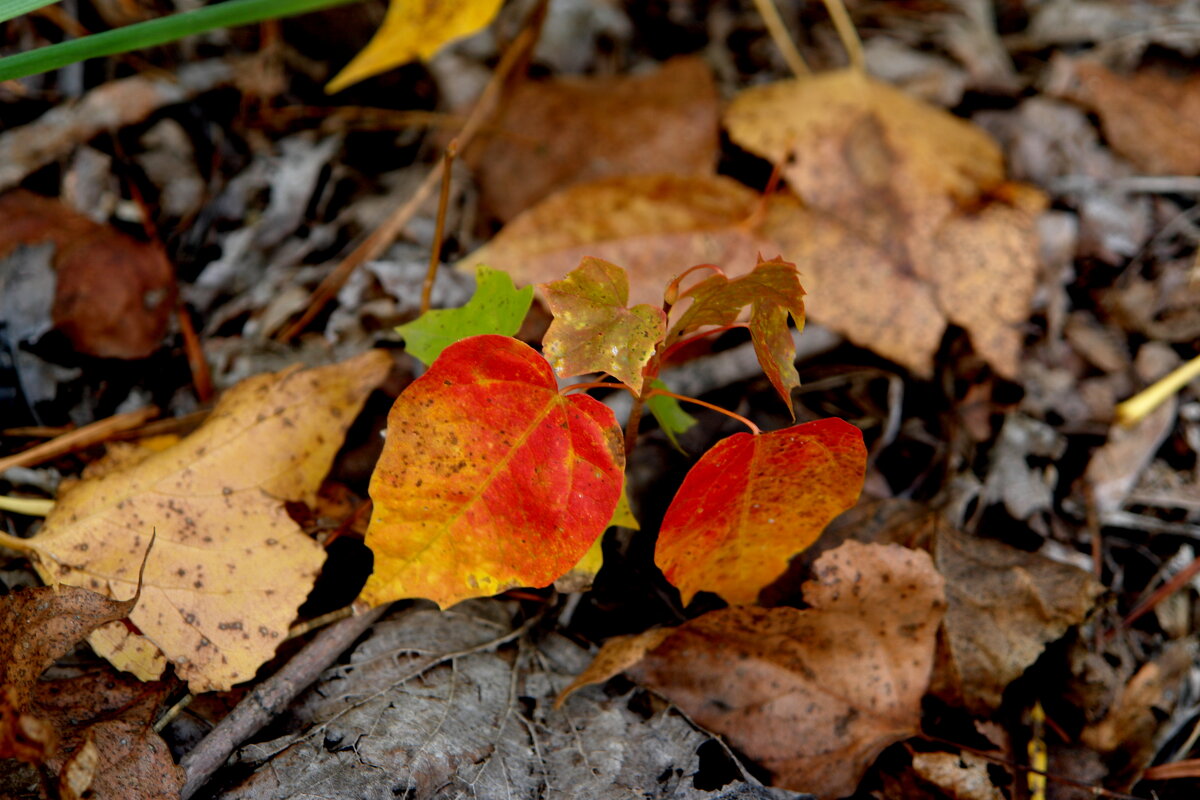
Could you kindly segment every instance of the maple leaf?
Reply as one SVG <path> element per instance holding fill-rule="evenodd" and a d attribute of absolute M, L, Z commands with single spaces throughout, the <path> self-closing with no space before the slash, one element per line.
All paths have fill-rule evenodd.
<path fill-rule="evenodd" d="M 666 314 L 662 309 L 644 303 L 628 309 L 628 280 L 625 269 L 597 258 L 585 257 L 578 267 L 560 281 L 538 284 L 554 317 L 543 339 L 544 354 L 560 378 L 598 372 L 608 373 L 638 393 L 642 391 L 643 371 L 666 333 Z"/>
<path fill-rule="evenodd" d="M 787 325 L 789 313 L 799 329 L 803 327 L 805 317 L 804 294 L 795 265 L 781 260 L 764 261 L 760 259 L 751 272 L 731 280 L 723 274 L 713 275 L 683 293 L 679 299 L 691 298 L 693 302 L 672 327 L 667 342 L 674 341 L 688 332 L 706 326 L 726 326 L 732 324 L 747 304 L 751 308 L 749 325 L 755 351 L 763 370 L 792 414 L 791 390 L 799 385 L 799 377 L 794 365 L 796 349 Z"/>
<path fill-rule="evenodd" d="M 503 0 L 465 0 L 453 3 L 445 3 L 438 0 L 391 0 L 384 21 L 366 47 L 330 81 L 326 88 L 327 93 L 338 92 L 350 85 L 418 58 L 429 59 L 448 43 L 480 31 L 493 20 Z"/>
<path fill-rule="evenodd" d="M 427 311 L 418 318 L 395 329 L 405 340 L 405 349 L 428 367 L 444 349 L 455 342 L 473 335 L 492 334 L 511 336 L 517 333 L 532 303 L 533 287 L 517 290 L 507 273 L 480 265 L 476 272 L 476 289 L 469 301 L 459 308 Z"/>
<path fill-rule="evenodd" d="M 814 579 L 803 586 L 808 609 L 736 607 L 711 612 L 673 629 L 656 630 L 607 642 L 592 665 L 559 696 L 559 704 L 575 688 L 605 680 L 620 671 L 671 701 L 698 724 L 728 739 L 733 746 L 769 770 L 777 786 L 833 798 L 852 794 L 868 765 L 888 746 L 920 732 L 921 700 L 929 683 L 939 623 L 945 607 L 943 581 L 926 553 L 894 545 L 880 546 L 851 541 L 821 556 L 814 565 Z"/>
<path fill-rule="evenodd" d="M 761 435 L 736 434 L 719 442 L 692 467 L 664 516 L 654 558 L 667 579 L 678 588 L 686 605 L 698 591 L 713 591 L 731 604 L 754 603 L 760 591 L 784 572 L 791 557 L 811 545 L 834 517 L 856 503 L 865 475 L 866 453 L 860 430 L 840 419 L 824 419 Z"/>
<path fill-rule="evenodd" d="M 472 268 L 482 261 L 511 274 L 518 285 L 555 281 L 589 255 L 624 266 L 630 279 L 629 303 L 660 305 L 664 286 L 672 277 L 697 264 L 753 264 L 757 254 L 777 246 L 746 225 L 760 207 L 761 196 L 734 180 L 720 176 L 685 176 L 659 174 L 612 177 L 578 184 L 553 194 L 515 218 L 483 247 L 459 261 L 455 268 Z"/>
<path fill-rule="evenodd" d="M 375 553 L 375 568 L 359 599 L 374 606 L 399 598 L 424 597 L 446 607 L 467 598 L 490 595 L 517 586 L 546 586 L 572 568 L 606 527 L 617 505 L 623 480 L 624 454 L 620 429 L 610 408 L 585 395 L 560 396 L 551 366 L 528 345 L 506 336 L 474 336 L 448 347 L 424 375 L 406 388 L 389 412 L 386 444 L 369 486 L 374 508 L 365 542 Z"/>
<path fill-rule="evenodd" d="M 94 649 L 115 666 L 148 680 L 160 675 L 168 658 L 194 692 L 226 688 L 253 677 L 259 666 L 273 656 L 324 561 L 324 551 L 286 514 L 285 500 L 312 503 L 345 433 L 370 391 L 385 377 L 393 361 L 382 351 L 371 351 L 344 363 L 308 370 L 252 377 L 229 390 L 201 428 L 172 447 L 79 484 L 63 494 L 30 544 L 36 551 L 35 567 L 46 582 L 79 585 L 107 594 L 132 594 L 140 557 L 153 530 L 157 543 L 146 567 L 143 597 L 129 617 L 144 636 L 135 636 L 120 624 L 101 627 L 88 638 Z"/>

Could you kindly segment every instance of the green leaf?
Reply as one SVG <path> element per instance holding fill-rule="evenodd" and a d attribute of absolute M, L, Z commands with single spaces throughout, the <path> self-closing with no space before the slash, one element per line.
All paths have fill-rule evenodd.
<path fill-rule="evenodd" d="M 676 398 L 660 394 L 651 394 L 646 401 L 646 406 L 654 417 L 672 445 L 682 453 L 687 453 L 679 443 L 676 436 L 685 432 L 697 423 L 696 419 L 685 411 Z M 667 385 L 657 378 L 651 381 L 651 387 L 663 390 L 668 390 Z"/>
<path fill-rule="evenodd" d="M 543 352 L 560 378 L 596 372 L 608 373 L 639 394 L 642 389 L 643 371 L 666 333 L 666 315 L 663 310 L 644 303 L 627 309 L 629 288 L 627 275 L 621 267 L 593 257 L 584 257 L 578 267 L 561 280 L 539 285 L 554 318 L 543 339 Z"/>
<path fill-rule="evenodd" d="M 59 0 L 0 0 L 0 22 L 6 21 L 54 3 L 59 2 Z"/>
<path fill-rule="evenodd" d="M 451 344 L 474 335 L 493 334 L 512 336 L 517 333 L 532 303 L 533 286 L 518 290 L 507 273 L 480 265 L 476 273 L 476 289 L 471 299 L 461 308 L 428 311 L 418 318 L 394 329 L 405 338 L 406 351 L 428 366 Z"/>

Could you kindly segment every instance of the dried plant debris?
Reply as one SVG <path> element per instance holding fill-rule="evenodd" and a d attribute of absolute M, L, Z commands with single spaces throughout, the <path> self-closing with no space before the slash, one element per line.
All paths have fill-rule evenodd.
<path fill-rule="evenodd" d="M 312 791 L 329 796 L 405 796 L 413 799 L 458 796 L 525 798 L 680 798 L 787 797 L 796 795 L 736 784 L 707 790 L 695 787 L 701 745 L 712 740 L 676 712 L 657 706 L 639 693 L 576 695 L 561 712 L 552 709 L 553 698 L 589 660 L 585 651 L 553 633 L 534 643 L 512 625 L 513 604 L 494 601 L 469 601 L 443 613 L 421 606 L 380 622 L 344 667 L 333 668 L 293 711 L 293 721 L 304 731 L 242 749 L 238 761 L 259 766 L 251 777 L 219 796 L 227 800 L 281 800 Z"/>

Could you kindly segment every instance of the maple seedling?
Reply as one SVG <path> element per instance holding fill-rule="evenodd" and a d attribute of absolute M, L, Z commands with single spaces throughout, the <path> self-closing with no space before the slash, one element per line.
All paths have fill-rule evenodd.
<path fill-rule="evenodd" d="M 403 598 L 424 597 L 444 606 L 522 586 L 546 586 L 573 570 L 611 523 L 623 495 L 625 457 L 635 444 L 640 413 L 645 406 L 672 438 L 694 422 L 678 405 L 680 401 L 703 404 L 742 421 L 753 431 L 725 439 L 698 460 L 669 507 L 657 542 L 656 561 L 687 602 L 700 590 L 716 592 L 732 603 L 749 603 L 787 568 L 788 559 L 814 542 L 829 521 L 856 501 L 863 481 L 866 453 L 859 430 L 840 420 L 819 420 L 764 434 L 749 420 L 707 403 L 670 392 L 658 377 L 663 365 L 688 342 L 732 327 L 747 326 L 764 372 L 790 409 L 790 392 L 799 382 L 788 319 L 804 324 L 804 293 L 795 264 L 763 259 L 748 273 L 731 279 L 712 264 L 686 271 L 667 286 L 663 306 L 629 305 L 628 277 L 620 267 L 590 256 L 563 279 L 538 286 L 554 318 L 543 339 L 543 355 L 513 337 L 529 304 L 529 288 L 519 293 L 505 275 L 480 266 L 476 294 L 463 309 L 431 312 L 399 329 L 429 370 L 401 393 L 389 415 L 387 441 L 369 486 L 374 508 L 366 539 L 376 563 L 359 601 L 372 606 Z M 624 435 L 610 408 L 583 392 L 594 387 L 624 388 L 635 397 Z M 559 388 L 557 379 L 597 373 L 616 378 Z M 685 289 L 682 283 L 701 268 L 712 273 Z"/>

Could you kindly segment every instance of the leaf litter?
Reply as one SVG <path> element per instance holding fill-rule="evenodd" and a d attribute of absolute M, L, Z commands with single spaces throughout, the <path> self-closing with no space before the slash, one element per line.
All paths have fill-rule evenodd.
<path fill-rule="evenodd" d="M 953 519 L 954 535 L 939 541 L 931 526 L 902 534 L 910 544 L 923 531 L 947 573 L 965 576 L 948 590 L 946 633 L 957 601 L 976 599 L 970 580 L 979 557 L 989 584 L 1018 586 L 1014 601 L 995 600 L 1008 590 L 987 591 L 989 601 L 963 623 L 970 636 L 997 636 L 1013 652 L 994 660 L 995 673 L 959 653 L 954 663 L 980 679 L 980 703 L 1000 705 L 992 713 L 1010 729 L 989 735 L 997 744 L 1010 735 L 1018 742 L 1032 729 L 1020 711 L 1040 698 L 1052 723 L 1078 743 L 1086 724 L 1093 747 L 1065 745 L 1052 733 L 1046 738 L 1052 771 L 1116 789 L 1128 788 L 1152 754 L 1180 773 L 1188 757 L 1187 675 L 1192 669 L 1189 655 L 1191 588 L 1180 589 L 1133 625 L 1123 625 L 1108 609 L 1095 610 L 1094 587 L 1079 571 L 1058 570 L 1049 558 L 1096 566 L 1118 612 L 1127 610 L 1139 595 L 1174 579 L 1190 563 L 1191 551 L 1179 545 L 1196 527 L 1195 505 L 1180 487 L 1194 486 L 1189 465 L 1198 446 L 1194 389 L 1188 387 L 1131 459 L 1113 458 L 1118 510 L 1101 515 L 1099 531 L 1087 522 L 1092 503 L 1080 478 L 1108 436 L 1113 404 L 1150 379 L 1133 368 L 1133 350 L 1167 347 L 1178 357 L 1192 356 L 1191 313 L 1194 232 L 1185 224 L 1191 204 L 1182 175 L 1166 175 L 1162 184 L 1146 184 L 1133 165 L 1108 150 L 1113 143 L 1134 158 L 1129 141 L 1160 142 L 1156 152 L 1168 155 L 1174 145 L 1156 138 L 1161 131 L 1138 130 L 1141 114 L 1128 114 L 1119 122 L 1130 130 L 1119 135 L 1102 99 L 1070 94 L 1042 83 L 1056 67 L 1045 65 L 1038 50 L 1066 40 L 1074 53 L 1121 36 L 1121 48 L 1105 45 L 1087 54 L 1110 74 L 1095 73 L 1102 82 L 1153 71 L 1152 82 L 1163 80 L 1138 100 L 1157 103 L 1171 92 L 1172 60 L 1196 51 L 1179 22 L 1192 12 L 1137 9 L 1106 2 L 1088 4 L 1091 28 L 1072 4 L 1054 2 L 1028 8 L 1028 21 L 1018 15 L 973 15 L 957 11 L 915 22 L 892 8 L 872 9 L 867 53 L 934 55 L 981 93 L 962 94 L 962 84 L 929 92 L 959 116 L 974 119 L 997 137 L 1013 178 L 1031 181 L 1050 194 L 1056 211 L 1039 215 L 1042 198 L 995 176 L 995 155 L 980 145 L 977 163 L 962 165 L 955 147 L 944 146 L 958 134 L 948 132 L 931 154 L 920 141 L 892 150 L 901 133 L 888 129 L 887 118 L 908 119 L 886 102 L 883 114 L 843 116 L 857 127 L 805 145 L 837 151 L 827 159 L 767 159 L 786 168 L 806 163 L 818 173 L 842 177 L 807 194 L 789 181 L 789 191 L 764 198 L 758 193 L 767 183 L 768 167 L 722 142 L 719 165 L 695 155 L 695 173 L 629 180 L 619 167 L 599 184 L 578 184 L 526 211 L 527 219 L 542 219 L 545 226 L 512 223 L 499 237 L 511 244 L 528 231 L 533 248 L 489 265 L 513 269 L 519 285 L 558 281 L 587 254 L 632 268 L 629 303 L 659 304 L 664 281 L 703 260 L 744 271 L 756 255 L 780 255 L 799 264 L 809 312 L 875 355 L 845 345 L 811 360 L 801 338 L 800 388 L 791 391 L 798 420 L 834 415 L 853 420 L 864 432 L 869 451 L 868 490 L 888 501 L 893 493 L 942 506 Z M 241 376 L 299 360 L 328 360 L 331 340 L 337 353 L 350 354 L 379 331 L 388 331 L 409 317 L 412 280 L 386 279 L 383 267 L 371 266 L 327 323 L 317 319 L 295 349 L 266 344 L 261 335 L 277 330 L 303 305 L 306 293 L 329 268 L 318 263 L 344 242 L 373 227 L 366 209 L 402 201 L 428 167 L 407 162 L 410 152 L 400 147 L 406 165 L 375 183 L 375 164 L 362 166 L 381 152 L 344 127 L 346 120 L 377 112 L 339 108 L 318 123 L 321 132 L 299 130 L 296 120 L 313 111 L 286 107 L 269 94 L 256 96 L 240 79 L 227 93 L 241 93 L 241 110 L 231 125 L 216 120 L 194 125 L 197 109 L 209 109 L 210 92 L 201 104 L 188 102 L 192 87 L 172 96 L 185 102 L 155 113 L 173 124 L 178 120 L 194 144 L 200 175 L 209 180 L 194 205 L 179 204 L 200 217 L 179 221 L 166 217 L 168 173 L 147 167 L 141 190 L 151 186 L 148 203 L 137 211 L 129 201 L 92 212 L 121 217 L 116 223 L 125 227 L 142 212 L 162 230 L 166 252 L 177 266 L 185 297 L 200 298 L 190 307 L 202 326 L 201 340 L 224 386 Z M 588 564 L 597 587 L 593 594 L 564 599 L 552 608 L 571 635 L 597 639 L 616 631 L 642 630 L 652 622 L 678 624 L 681 612 L 677 599 L 656 573 L 631 567 L 648 548 L 666 497 L 650 476 L 666 474 L 668 464 L 682 464 L 650 424 L 643 427 L 642 453 L 630 462 L 630 497 L 648 531 L 639 538 L 619 529 L 592 543 Z M 677 41 L 672 37 L 628 37 L 634 26 L 661 26 L 678 34 L 700 20 L 707 25 L 687 30 L 688 35 L 709 37 L 704 54 L 723 97 L 778 76 L 758 18 L 713 7 L 699 20 L 655 19 L 641 10 L 610 7 L 604 21 L 577 10 L 577 29 L 588 42 L 601 30 L 601 50 L 592 54 L 572 40 L 572 68 L 542 54 L 535 59 L 534 73 L 552 72 L 553 94 L 564 72 L 590 73 L 585 92 L 604 95 L 607 75 L 652 74 L 646 68 L 670 53 L 643 53 L 649 41 Z M 495 32 L 466 41 L 434 59 L 428 75 L 415 68 L 403 74 L 400 88 L 387 74 L 357 95 L 365 104 L 427 108 L 436 93 L 446 108 L 470 86 L 469 76 L 487 76 L 509 23 L 502 17 Z M 963 753 L 915 753 L 910 770 L 890 756 L 868 774 L 862 790 L 893 796 L 905 786 L 968 796 L 968 779 L 984 782 L 980 797 L 1000 779 Z M 93 396 L 97 370 L 85 363 L 68 379 L 58 363 L 42 361 L 38 402 L 43 411 L 66 412 L 79 423 L 108 412 L 120 400 L 133 407 L 149 399 L 145 377 L 126 399 L 127 385 L 105 373 L 102 391 Z M 89 180 L 87 158 L 67 159 L 77 137 L 92 140 L 87 149 L 108 149 L 108 138 L 87 125 L 75 128 L 48 156 L 59 163 L 28 181 L 29 186 L 52 194 L 61 177 L 60 193 L 80 206 L 74 182 Z M 721 402 L 771 430 L 787 425 L 778 406 L 778 389 L 763 382 L 733 386 L 720 376 L 705 386 L 722 394 Z M 446 252 L 453 257 L 487 242 L 481 233 L 492 219 L 478 217 L 470 184 L 457 169 Z M 1058 446 L 997 455 L 994 436 L 1016 412 L 1054 431 Z M 431 243 L 432 211 L 421 211 L 405 232 L 406 240 L 375 265 L 416 265 L 411 274 L 421 273 Z M 194 409 L 188 390 L 158 369 L 175 340 L 171 328 L 154 360 L 130 365 L 167 386 L 153 385 L 155 402 L 168 398 L 173 414 Z M 840 55 L 828 52 L 824 13 L 806 6 L 794 20 L 807 35 L 801 47 L 819 63 L 836 63 Z M 706 412 L 695 412 L 698 423 L 684 433 L 685 421 L 667 422 L 676 438 L 697 452 L 728 433 Z M 54 485 L 59 471 L 74 471 L 79 457 L 47 464 L 35 475 L 13 472 L 4 477 L 19 491 Z M 38 343 L 38 332 L 12 347 L 21 384 L 32 387 L 31 350 L 43 355 L 51 339 Z M 196 294 L 191 279 L 218 251 L 225 276 Z M 513 213 L 527 207 L 538 195 L 595 175 L 578 173 L 546 183 L 522 200 L 514 193 Z M 20 119 L 24 104 L 46 102 L 37 92 L 59 87 L 57 76 L 33 81 L 29 100 L 6 94 Z M 797 591 L 809 559 L 802 553 L 775 583 L 782 592 Z M 408 132 L 397 133 L 385 123 L 370 135 L 387 142 L 385 163 L 397 164 L 395 142 L 413 143 Z M 733 331 L 716 344 L 707 359 L 723 362 L 738 349 L 749 351 L 752 342 L 736 345 L 743 333 Z M 893 163 L 902 174 L 930 178 L 929 186 L 914 182 L 910 196 L 898 195 L 886 176 Z M 1093 665 L 1111 658 L 1114 664 L 1087 674 L 1063 663 L 1062 650 L 1094 656 Z M 1043 236 L 1045 270 L 1030 294 L 1028 272 L 1035 235 Z M 704 109 L 694 130 L 676 131 L 675 141 L 698 141 L 712 135 L 711 108 Z M 522 139 L 497 135 L 486 135 L 490 145 L 511 145 L 520 155 L 507 159 L 518 174 L 529 154 Z M 615 681 L 606 687 L 606 697 L 627 696 L 634 709 L 658 702 Z M 304 175 L 294 195 L 274 178 L 293 162 Z M 981 550 L 956 568 L 946 556 L 950 540 L 973 552 L 978 538 Z M 326 102 L 305 95 L 304 80 L 317 85 L 322 77 L 313 73 L 289 88 L 289 101 Z M 691 361 L 665 377 L 671 389 L 689 385 Z M 965 328 L 975 352 L 1006 380 L 998 380 L 961 346 L 967 341 L 956 328 Z M 137 148 L 151 146 L 121 130 L 122 146 L 133 148 L 133 163 L 143 163 Z M 1080 313 L 1094 316 L 1096 326 L 1111 335 L 1106 346 L 1081 321 Z M 963 730 L 972 729 L 969 715 L 955 708 L 945 713 Z M 1127 745 L 1111 751 L 1107 766 L 1095 750 L 1123 737 Z M 1050 100 L 1031 87 L 1021 99 L 1011 95 L 1016 85 L 1041 88 L 1066 100 Z M 1109 700 L 1083 700 L 1079 686 L 1100 687 Z M 703 614 L 718 602 L 701 594 L 688 613 Z M 1153 118 L 1175 118 L 1169 113 L 1186 108 L 1186 100 L 1153 111 Z M 285 27 L 286 46 L 304 50 L 304 37 Z M 122 180 L 104 174 L 110 197 L 121 198 Z M 1025 754 L 1010 743 L 996 751 L 1021 764 Z M 86 776 L 90 769 L 91 749 L 76 760 L 74 772 Z M 518 271 L 545 258 L 544 272 L 524 279 Z M 862 380 L 864 366 L 889 374 L 888 380 Z M 1018 480 L 1010 485 L 992 468 L 1001 461 Z M 1109 141 L 1097 135 L 1098 125 L 1083 111 L 1097 109 Z M 252 230 L 266 209 L 272 222 L 261 236 Z M 845 88 L 858 79 L 843 72 L 828 83 Z M 643 209 L 654 213 L 654 224 L 639 227 L 636 219 Z M 768 117 L 768 128 L 786 127 L 784 112 Z M 4 298 L 4 309 L 21 308 L 24 295 Z M 1160 683 L 1147 664 L 1161 664 L 1169 679 Z M 33 162 L 8 161 L 24 178 Z M 616 91 L 597 105 L 612 107 L 624 96 Z M 521 127 L 520 113 L 508 108 L 509 126 Z M 709 203 L 726 210 L 706 217 L 702 209 Z M 95 107 L 103 92 L 95 94 L 77 107 Z M 944 133 L 957 125 L 922 121 Z M 4 354 L 0 351 L 0 376 L 10 376 Z M 661 128 L 669 135 L 674 124 L 664 113 Z M 416 104 L 405 93 L 409 88 L 426 98 Z M 1161 746 L 1167 730 L 1180 745 Z M 48 129 L 17 125 L 22 135 Z M 1026 779 L 1017 765 L 1011 774 L 1018 784 Z M 899 75 L 892 63 L 876 74 Z M 1020 66 L 1019 83 L 1013 83 L 1012 63 Z M 1057 594 L 1046 590 L 1047 580 L 1058 589 L 1073 591 Z M 595 575 L 602 549 L 608 563 Z M 499 681 L 513 681 L 513 673 L 497 672 Z M 0 403 L 11 397 L 0 380 Z M 679 760 L 685 775 L 691 774 L 691 761 Z M 905 148 L 921 156 L 910 165 Z M 988 547 L 1003 542 L 1009 549 L 992 552 Z M 204 164 L 209 149 L 222 156 Z M 981 271 L 996 280 L 975 282 Z M 503 178 L 488 192 L 503 192 Z M 1164 196 L 1153 185 L 1174 187 Z M 61 380 L 63 392 L 55 403 L 54 392 Z M 1083 618 L 1079 636 L 1069 630 Z M 1112 730 L 1091 729 L 1104 720 Z M 876 393 L 887 385 L 886 404 Z M 80 701 L 71 713 L 81 713 L 86 702 Z M 813 547 L 828 549 L 825 536 Z M 1184 657 L 1156 655 L 1165 649 Z M 18 419 L 26 421 L 18 396 Z M 869 513 L 886 517 L 881 505 Z M 944 162 L 931 168 L 925 157 Z M 674 187 L 655 195 L 654 186 Z M 514 639 L 506 653 L 521 649 Z M 1086 551 L 1099 548 L 1095 562 Z M 1040 556 L 1025 552 L 1041 545 Z M 299 64 L 290 52 L 284 62 Z M 438 118 L 436 127 L 455 122 Z M 937 383 L 921 379 L 936 373 Z M 862 95 L 887 95 L 886 89 Z M 392 86 L 390 95 L 376 86 Z M 1006 131 L 998 120 L 1012 123 Z"/>

